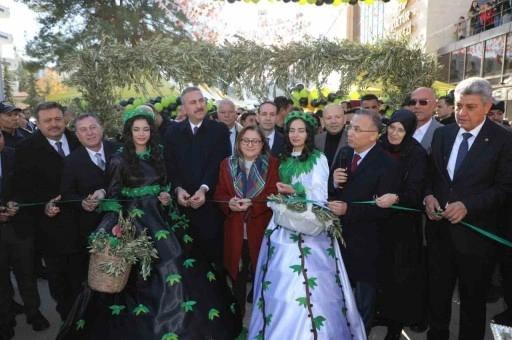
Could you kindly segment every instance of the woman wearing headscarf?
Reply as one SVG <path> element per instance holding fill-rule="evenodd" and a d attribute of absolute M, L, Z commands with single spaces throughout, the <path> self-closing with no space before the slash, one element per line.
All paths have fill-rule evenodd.
<path fill-rule="evenodd" d="M 386 221 L 381 230 L 382 246 L 377 304 L 377 315 L 384 324 L 388 326 L 388 333 L 385 340 L 399 339 L 403 326 L 417 323 L 422 321 L 424 317 L 424 258 L 422 254 L 422 224 L 421 213 L 412 211 L 396 210 L 390 219 Z M 380 137 L 381 145 L 388 153 L 399 161 L 401 174 L 401 184 L 399 192 L 386 194 L 376 198 L 376 204 L 382 208 L 388 208 L 394 205 L 415 209 L 421 208 L 424 187 L 427 168 L 427 154 L 423 147 L 413 137 L 417 124 L 417 119 L 414 113 L 408 110 L 401 109 L 394 112 L 387 126 L 387 131 Z"/>

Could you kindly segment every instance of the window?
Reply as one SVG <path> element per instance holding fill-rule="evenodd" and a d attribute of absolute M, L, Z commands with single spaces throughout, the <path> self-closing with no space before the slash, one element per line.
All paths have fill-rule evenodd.
<path fill-rule="evenodd" d="M 481 68 L 482 54 L 483 43 L 481 42 L 474 45 L 467 47 L 466 65 L 465 74 L 465 78 L 474 77 L 479 77 L 481 72 Z"/>
<path fill-rule="evenodd" d="M 448 82 L 449 80 L 449 69 L 450 63 L 449 65 L 450 54 L 445 54 L 438 57 L 438 62 L 442 67 L 440 73 L 440 78 L 439 80 L 443 82 Z"/>
<path fill-rule="evenodd" d="M 505 42 L 505 35 L 503 35 L 498 37 L 490 39 L 485 42 L 485 55 L 483 73 L 483 77 L 496 76 L 502 75 L 501 74 L 503 62 L 503 50 Z"/>
<path fill-rule="evenodd" d="M 462 48 L 451 53 L 450 74 L 450 80 L 449 78 L 450 83 L 455 83 L 460 81 L 463 79 L 464 65 L 465 50 L 466 49 Z"/>

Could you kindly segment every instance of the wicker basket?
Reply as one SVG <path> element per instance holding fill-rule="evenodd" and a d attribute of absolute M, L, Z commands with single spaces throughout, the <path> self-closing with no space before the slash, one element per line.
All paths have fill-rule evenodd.
<path fill-rule="evenodd" d="M 123 262 L 121 258 L 115 256 L 111 256 L 104 253 L 92 253 L 90 257 L 88 276 L 88 284 L 90 288 L 98 292 L 111 293 L 119 293 L 125 288 L 130 274 L 131 268 L 131 264 L 126 264 L 127 267 L 123 274 L 117 277 L 109 275 L 99 268 L 99 264 L 103 262 L 111 262 L 118 263 Z"/>

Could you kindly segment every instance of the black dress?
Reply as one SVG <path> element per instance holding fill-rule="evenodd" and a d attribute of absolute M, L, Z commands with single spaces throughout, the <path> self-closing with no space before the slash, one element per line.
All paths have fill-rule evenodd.
<path fill-rule="evenodd" d="M 159 185 L 161 180 L 154 166 L 147 160 L 140 160 L 140 170 L 144 177 L 130 176 L 123 178 L 122 169 L 127 167 L 127 162 L 121 152 L 112 157 L 110 171 L 112 177 L 107 197 L 118 199 L 126 212 L 134 208 L 142 210 L 144 214 L 135 220 L 134 224 L 139 232 L 146 227 L 160 256 L 152 264 L 151 274 L 145 281 L 139 273 L 139 267 L 133 268 L 126 288 L 121 293 L 111 294 L 101 293 L 91 290 L 86 283 L 69 316 L 56 339 L 168 339 L 235 339 L 241 331 L 242 325 L 240 314 L 235 308 L 234 300 L 224 278 L 206 262 L 202 253 L 186 235 L 187 229 L 172 224 L 170 216 L 174 215 L 174 210 L 169 214 L 157 199 L 158 193 L 163 190 Z M 117 221 L 118 213 L 107 213 L 98 227 L 110 232 Z"/>
<path fill-rule="evenodd" d="M 422 216 L 421 212 L 415 212 L 395 210 L 393 214 L 382 226 L 381 233 L 382 249 L 381 253 L 376 312 L 379 318 L 409 325 L 423 321 L 425 308 L 426 284 L 426 266 L 423 248 Z M 402 183 L 398 193 L 399 199 L 399 206 L 421 210 L 427 167 L 427 154 L 421 145 L 415 140 L 411 138 L 401 155 L 390 153 L 399 159 Z"/>

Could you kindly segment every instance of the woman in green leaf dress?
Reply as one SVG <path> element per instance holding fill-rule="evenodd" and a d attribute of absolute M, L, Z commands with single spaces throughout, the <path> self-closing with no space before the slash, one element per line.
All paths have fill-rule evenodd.
<path fill-rule="evenodd" d="M 345 269 L 337 240 L 324 230 L 316 236 L 306 235 L 277 224 L 273 218 L 267 227 L 260 252 L 255 276 L 254 297 L 254 307 L 249 329 L 249 339 L 366 339 L 365 331 L 357 309 Z M 305 199 L 325 207 L 329 170 L 326 157 L 319 151 L 315 149 L 313 144 L 316 122 L 310 114 L 299 112 L 292 112 L 285 120 L 286 143 L 280 160 L 279 175 L 282 182 L 277 184 L 279 193 L 287 195 L 295 195 L 295 199 Z"/>
<path fill-rule="evenodd" d="M 126 288 L 120 294 L 110 294 L 95 292 L 86 285 L 56 339 L 223 339 L 234 339 L 241 331 L 240 315 L 235 306 L 234 300 L 224 279 L 209 265 L 188 234 L 186 221 L 171 207 L 169 212 L 170 198 L 166 178 L 166 173 L 161 151 L 155 140 L 157 134 L 153 115 L 145 111 L 135 110 L 125 114 L 124 143 L 122 150 L 112 157 L 109 171 L 111 180 L 106 197 L 109 203 L 99 205 L 110 211 L 104 217 L 98 228 L 113 234 L 117 232 L 112 230 L 118 221 L 118 210 L 128 212 L 137 209 L 141 216 L 132 221 L 139 233 L 146 228 L 158 253 L 158 258 L 153 261 L 150 276 L 144 280 L 137 265 L 133 268 Z"/>

